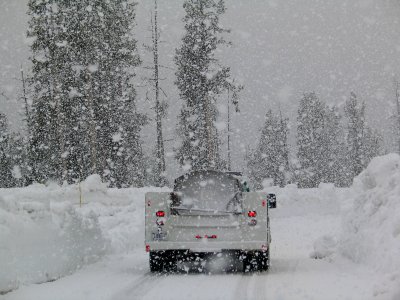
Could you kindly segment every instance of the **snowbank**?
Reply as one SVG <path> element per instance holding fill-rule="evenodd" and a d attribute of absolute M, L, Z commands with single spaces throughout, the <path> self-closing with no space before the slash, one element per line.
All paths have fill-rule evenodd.
<path fill-rule="evenodd" d="M 53 280 L 71 273 L 85 264 L 93 262 L 106 253 L 109 245 L 102 233 L 96 216 L 93 212 L 83 215 L 77 210 L 80 208 L 64 197 L 64 189 L 39 185 L 34 185 L 24 189 L 0 190 L 0 259 L 1 263 L 0 274 L 0 291 L 5 291 L 17 288 L 20 284 L 45 282 Z"/>
<path fill-rule="evenodd" d="M 321 237 L 317 239 L 316 239 L 313 246 L 314 250 L 310 255 L 310 257 L 316 259 L 320 259 L 328 257 L 335 253 L 337 245 L 337 241 L 335 237 L 330 235 L 325 235 Z"/>
<path fill-rule="evenodd" d="M 37 184 L 25 188 L 7 189 L 0 189 L 0 292 L 11 290 L 16 288 L 22 284 L 39 283 L 53 280 L 72 273 L 84 265 L 94 262 L 107 253 L 127 252 L 135 248 L 143 247 L 144 234 L 142 229 L 144 220 L 143 201 L 146 192 L 155 188 L 129 189 L 107 189 L 106 185 L 102 183 L 99 176 L 93 175 L 79 185 L 59 186 L 53 183 L 46 186 Z"/>
<path fill-rule="evenodd" d="M 384 293 L 391 288 L 390 285 L 397 290 L 398 295 L 400 295 L 400 198 L 400 156 L 396 154 L 389 154 L 384 156 L 378 157 L 372 160 L 368 167 L 355 179 L 352 187 L 355 197 L 353 206 L 344 219 L 343 226 L 343 231 L 340 243 L 340 252 L 345 256 L 356 262 L 368 265 L 372 267 L 378 272 L 385 274 L 388 287 L 378 287 L 377 294 Z"/>

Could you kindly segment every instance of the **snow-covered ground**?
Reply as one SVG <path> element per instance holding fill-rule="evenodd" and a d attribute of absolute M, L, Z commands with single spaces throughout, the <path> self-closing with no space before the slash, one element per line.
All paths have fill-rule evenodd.
<path fill-rule="evenodd" d="M 153 188 L 131 189 L 107 189 L 94 175 L 81 186 L 83 203 L 80 208 L 78 186 L 35 185 L 21 189 L 0 189 L 0 291 L 15 290 L 0 297 L 0 299 L 97 299 L 257 299 L 400 299 L 400 156 L 388 155 L 373 160 L 368 168 L 355 180 L 355 184 L 350 189 L 338 189 L 328 184 L 321 185 L 318 189 L 297 189 L 294 185 L 282 189 L 273 187 L 268 190 L 277 193 L 278 208 L 272 212 L 271 221 L 272 230 L 271 267 L 268 272 L 247 275 L 214 271 L 210 274 L 200 273 L 156 275 L 149 273 L 148 257 L 144 250 L 144 195 L 147 191 L 162 190 Z"/>

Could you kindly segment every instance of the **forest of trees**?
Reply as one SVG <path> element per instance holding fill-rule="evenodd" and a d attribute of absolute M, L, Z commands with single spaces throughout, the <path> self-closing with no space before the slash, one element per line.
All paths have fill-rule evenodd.
<path fill-rule="evenodd" d="M 24 93 L 26 131 L 22 134 L 10 133 L 5 115 L 0 113 L 0 187 L 24 186 L 34 182 L 45 183 L 50 180 L 60 183 L 77 183 L 92 174 L 98 174 L 113 187 L 153 185 L 162 186 L 167 184 L 162 121 L 167 113 L 167 105 L 160 100 L 159 73 L 159 47 L 160 33 L 157 26 L 157 0 L 154 0 L 154 10 L 151 21 L 152 45 L 148 47 L 153 55 L 152 88 L 154 92 L 155 128 L 155 160 L 148 159 L 142 150 L 141 129 L 153 119 L 136 110 L 138 99 L 133 82 L 140 62 L 137 43 L 134 37 L 136 4 L 122 0 L 105 1 L 97 0 L 30 0 L 28 5 L 29 23 L 27 34 L 33 40 L 30 59 L 32 67 L 26 78 L 27 87 Z M 365 115 L 366 104 L 351 93 L 343 109 L 325 104 L 315 92 L 308 92 L 299 101 L 297 120 L 291 120 L 280 110 L 267 110 L 264 125 L 260 124 L 261 134 L 258 142 L 246 156 L 247 170 L 241 170 L 249 175 L 256 188 L 261 188 L 268 178 L 275 185 L 283 186 L 289 183 L 297 183 L 299 187 L 316 187 L 322 182 L 333 183 L 338 186 L 349 186 L 354 177 L 362 171 L 373 157 L 382 153 L 382 137 L 368 125 Z M 241 86 L 235 84 L 228 66 L 222 66 L 215 55 L 217 49 L 229 43 L 226 39 L 229 32 L 220 25 L 220 18 L 226 11 L 224 0 L 184 0 L 183 7 L 185 14 L 182 25 L 185 31 L 180 44 L 176 46 L 175 60 L 175 82 L 182 104 L 177 122 L 176 136 L 180 145 L 175 151 L 175 158 L 183 170 L 196 169 L 227 169 L 227 153 L 221 149 L 222 135 L 215 124 L 219 117 L 216 107 L 222 96 L 230 95 L 231 104 L 238 110 Z M 289 138 L 289 121 L 296 124 L 295 145 Z M 397 92 L 397 105 L 398 137 L 400 132 L 400 106 Z"/>
<path fill-rule="evenodd" d="M 305 93 L 300 100 L 297 117 L 296 139 L 297 147 L 296 159 L 290 160 L 288 144 L 288 123 L 287 119 L 282 118 L 282 114 L 274 115 L 272 111 L 268 111 L 265 118 L 265 122 L 258 145 L 248 156 L 247 161 L 250 176 L 256 187 L 262 187 L 262 181 L 266 178 L 272 179 L 274 185 L 283 186 L 288 183 L 296 183 L 299 187 L 310 188 L 317 187 L 321 183 L 332 183 L 340 187 L 349 186 L 354 178 L 366 167 L 372 158 L 380 154 L 382 141 L 381 136 L 369 127 L 365 118 L 365 103 L 359 100 L 353 92 L 345 104 L 344 119 L 336 106 L 330 107 L 321 101 L 315 93 Z"/>

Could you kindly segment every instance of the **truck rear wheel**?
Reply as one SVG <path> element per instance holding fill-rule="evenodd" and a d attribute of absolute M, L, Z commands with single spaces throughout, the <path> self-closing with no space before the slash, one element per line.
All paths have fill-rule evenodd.
<path fill-rule="evenodd" d="M 244 254 L 243 265 L 243 272 L 247 273 L 248 272 L 260 271 L 264 271 L 268 270 L 269 266 L 269 249 L 266 251 L 251 251 L 247 252 Z"/>
<path fill-rule="evenodd" d="M 163 269 L 163 263 L 162 254 L 159 252 L 151 251 L 149 255 L 149 259 L 150 269 L 151 272 L 161 272 Z"/>
<path fill-rule="evenodd" d="M 164 271 L 169 272 L 176 272 L 177 268 L 177 254 L 173 251 L 151 251 L 149 257 L 150 271 L 153 272 L 160 272 Z"/>
<path fill-rule="evenodd" d="M 169 272 L 177 272 L 177 265 L 178 255 L 177 251 L 171 250 L 173 251 L 165 251 L 163 254 L 163 263 L 164 271 Z"/>
<path fill-rule="evenodd" d="M 266 251 L 261 251 L 260 253 L 259 262 L 259 266 L 261 271 L 267 271 L 269 269 L 270 261 L 269 249 Z"/>

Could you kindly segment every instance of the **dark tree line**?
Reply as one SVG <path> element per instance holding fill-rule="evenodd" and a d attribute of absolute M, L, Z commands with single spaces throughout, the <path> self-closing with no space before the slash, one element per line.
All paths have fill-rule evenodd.
<path fill-rule="evenodd" d="M 136 111 L 136 93 L 132 82 L 136 67 L 140 64 L 136 42 L 132 34 L 135 18 L 135 2 L 122 0 L 103 1 L 97 0 L 31 0 L 28 4 L 29 25 L 27 35 L 33 42 L 31 46 L 31 70 L 24 96 L 32 104 L 26 105 L 27 138 L 24 144 L 24 160 L 17 166 L 25 166 L 23 176 L 27 182 L 44 182 L 51 180 L 70 183 L 80 181 L 91 174 L 98 173 L 113 186 L 141 185 L 150 183 L 165 185 L 165 162 L 161 119 L 165 113 L 165 107 L 159 98 L 159 59 L 158 44 L 160 35 L 157 22 L 157 1 L 152 20 L 152 50 L 154 61 L 154 83 L 157 138 L 155 167 L 152 174 L 148 174 L 146 168 L 153 163 L 143 156 L 139 131 L 148 119 Z M 182 45 L 176 51 L 176 83 L 184 104 L 181 111 L 178 129 L 182 142 L 176 156 L 181 165 L 189 164 L 192 168 L 224 168 L 224 161 L 220 153 L 220 137 L 215 125 L 218 115 L 216 104 L 220 95 L 229 90 L 233 95 L 230 100 L 237 106 L 237 92 L 241 89 L 232 83 L 229 67 L 221 66 L 215 56 L 216 47 L 227 43 L 222 36 L 228 31 L 219 26 L 219 18 L 225 11 L 224 0 L 186 0 L 183 5 L 186 15 L 183 20 L 186 32 L 182 40 Z M 11 163 L 1 165 L 10 172 Z"/>
<path fill-rule="evenodd" d="M 329 107 L 321 101 L 315 93 L 306 93 L 300 100 L 297 117 L 297 135 L 296 140 L 297 152 L 292 164 L 289 159 L 289 152 L 287 140 L 288 133 L 287 120 L 268 111 L 262 131 L 259 143 L 255 149 L 247 157 L 249 173 L 257 188 L 262 187 L 262 181 L 266 179 L 273 179 L 273 184 L 283 186 L 287 183 L 296 183 L 300 187 L 309 188 L 316 187 L 322 182 L 333 183 L 337 186 L 349 186 L 354 178 L 367 166 L 371 159 L 380 154 L 381 136 L 369 127 L 365 118 L 365 103 L 358 100 L 355 94 L 351 93 L 345 104 L 343 118 L 337 107 Z"/>
<path fill-rule="evenodd" d="M 131 34 L 134 24 L 135 4 L 120 0 L 106 1 L 51 0 L 41 1 L 31 0 L 28 5 L 30 18 L 28 34 L 34 41 L 31 47 L 32 74 L 29 79 L 32 101 L 28 123 L 30 145 L 29 150 L 29 162 L 32 169 L 29 175 L 33 181 L 44 182 L 50 179 L 58 181 L 76 182 L 94 173 L 98 173 L 113 186 L 141 185 L 143 181 L 142 153 L 139 132 L 145 121 L 144 116 L 136 112 L 135 103 L 136 94 L 132 82 L 135 67 L 140 63 L 136 43 Z"/>
<path fill-rule="evenodd" d="M 136 110 L 136 93 L 133 83 L 136 67 L 141 63 L 133 33 L 135 22 L 135 2 L 123 0 L 30 0 L 28 4 L 29 23 L 27 35 L 32 41 L 30 58 L 32 66 L 26 85 L 22 74 L 25 109 L 26 135 L 10 134 L 4 114 L 0 116 L 0 187 L 22 186 L 35 182 L 78 182 L 95 173 L 100 174 L 103 180 L 116 187 L 166 184 L 165 172 L 166 168 L 162 122 L 167 106 L 160 98 L 159 71 L 159 39 L 157 1 L 154 0 L 154 11 L 151 22 L 151 51 L 153 60 L 151 82 L 154 98 L 155 124 L 156 132 L 154 158 L 143 153 L 140 131 L 150 119 Z M 256 188 L 261 188 L 264 180 L 272 180 L 273 184 L 283 186 L 288 183 L 296 183 L 301 187 L 315 187 L 322 182 L 331 182 L 339 186 L 348 186 L 354 178 L 380 150 L 381 137 L 367 125 L 365 118 L 365 105 L 352 93 L 343 111 L 322 102 L 315 93 L 306 93 L 300 101 L 297 118 L 296 151 L 290 151 L 288 119 L 279 112 L 268 111 L 258 144 L 247 156 L 248 172 Z M 222 140 L 216 124 L 219 118 L 217 103 L 230 94 L 230 101 L 238 111 L 239 93 L 242 87 L 234 84 L 229 67 L 221 64 L 216 55 L 218 48 L 229 45 L 224 36 L 229 32 L 220 25 L 220 18 L 227 11 L 223 0 L 185 0 L 182 5 L 185 12 L 183 23 L 185 32 L 175 54 L 175 82 L 182 102 L 177 127 L 178 147 L 175 151 L 175 157 L 182 169 L 227 169 L 226 154 L 221 148 Z"/>

